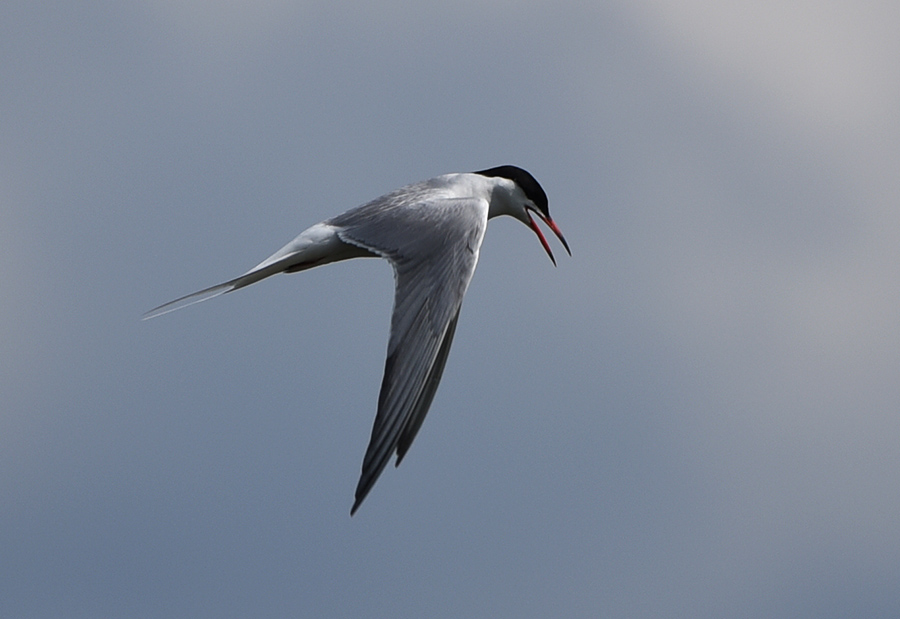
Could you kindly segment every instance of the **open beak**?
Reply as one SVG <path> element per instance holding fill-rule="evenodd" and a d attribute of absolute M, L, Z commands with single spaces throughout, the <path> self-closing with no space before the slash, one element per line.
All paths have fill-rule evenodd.
<path fill-rule="evenodd" d="M 569 255 L 571 256 L 571 252 L 567 243 L 562 233 L 554 221 L 550 218 L 544 216 L 540 211 L 529 209 L 525 209 L 528 216 L 529 225 L 538 237 L 541 243 L 554 265 L 556 267 L 556 262 L 548 243 L 542 232 L 529 213 L 534 212 L 538 217 L 542 221 L 551 229 L 563 245 Z"/>

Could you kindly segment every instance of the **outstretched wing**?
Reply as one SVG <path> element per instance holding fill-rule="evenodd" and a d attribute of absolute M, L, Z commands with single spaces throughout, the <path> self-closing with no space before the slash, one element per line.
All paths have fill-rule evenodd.
<path fill-rule="evenodd" d="M 340 239 L 335 228 L 324 222 L 310 227 L 265 260 L 243 275 L 228 281 L 179 298 L 159 306 L 145 313 L 142 319 L 151 319 L 247 286 L 278 273 L 293 273 L 336 261 L 375 255 L 359 245 L 346 243 Z"/>
<path fill-rule="evenodd" d="M 394 268 L 396 288 L 385 370 L 378 402 L 378 408 L 369 444 L 366 452 L 351 514 L 356 511 L 395 452 L 398 465 L 408 450 L 429 409 L 441 377 L 455 330 L 462 300 L 474 272 L 487 223 L 488 204 L 484 199 L 460 199 L 430 200 L 426 203 L 371 203 L 328 221 L 340 230 L 340 239 L 378 254 L 389 260 Z"/>

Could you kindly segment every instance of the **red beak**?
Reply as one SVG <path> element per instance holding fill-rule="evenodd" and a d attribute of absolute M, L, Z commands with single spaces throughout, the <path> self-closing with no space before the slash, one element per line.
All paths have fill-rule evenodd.
<path fill-rule="evenodd" d="M 549 217 L 544 216 L 540 211 L 534 210 L 533 212 L 551 229 L 563 245 L 569 255 L 571 256 L 571 252 L 567 243 L 562 233 L 554 221 Z M 525 210 L 528 217 L 530 227 L 538 237 L 541 243 L 554 265 L 556 267 L 556 262 L 548 243 L 540 229 L 530 215 L 530 210 Z"/>

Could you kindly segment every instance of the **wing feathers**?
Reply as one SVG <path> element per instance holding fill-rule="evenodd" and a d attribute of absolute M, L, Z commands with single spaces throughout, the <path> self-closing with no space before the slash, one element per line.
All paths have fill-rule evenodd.
<path fill-rule="evenodd" d="M 150 319 L 221 295 L 255 283 L 272 275 L 283 272 L 292 273 L 329 263 L 350 258 L 376 256 L 372 252 L 360 246 L 349 244 L 339 238 L 336 228 L 323 222 L 309 228 L 268 258 L 243 275 L 228 281 L 185 296 L 157 307 L 145 313 L 141 319 Z"/>
<path fill-rule="evenodd" d="M 277 252 L 240 277 L 185 296 L 150 310 L 142 318 L 149 319 L 244 287 L 280 272 L 295 272 L 335 261 L 358 257 L 377 256 L 387 259 L 394 267 L 396 285 L 388 351 L 375 420 L 350 515 L 358 509 L 394 453 L 400 464 L 422 424 L 434 397 L 444 369 L 455 330 L 463 297 L 474 272 L 487 221 L 488 201 L 484 198 L 435 197 L 435 188 L 425 183 L 405 188 L 307 229 Z"/>
<path fill-rule="evenodd" d="M 379 411 L 362 467 L 362 472 L 355 495 L 355 501 L 351 511 L 352 516 L 374 485 L 395 451 L 397 455 L 396 466 L 402 460 L 425 417 L 436 392 L 455 330 L 458 314 L 458 310 L 441 339 L 440 347 L 429 367 L 409 368 L 397 371 L 396 356 L 388 356 L 379 401 Z M 382 413 L 399 409 L 406 412 L 392 415 Z"/>
<path fill-rule="evenodd" d="M 397 444 L 397 453 L 396 466 L 398 466 L 404 457 L 423 422 L 432 402 L 441 379 L 455 332 L 459 314 L 458 310 L 457 313 L 451 321 L 445 334 L 435 361 L 429 373 L 422 391 Z"/>
<path fill-rule="evenodd" d="M 395 270 L 396 287 L 390 339 L 376 417 L 364 459 L 351 516 L 358 508 L 395 452 L 398 464 L 403 459 L 422 424 L 434 397 L 444 369 L 456 326 L 463 297 L 473 274 L 487 221 L 487 204 L 484 200 L 435 200 L 427 205 L 415 205 L 415 213 L 404 212 L 403 205 L 381 216 L 370 227 L 366 220 L 342 220 L 341 238 L 378 252 L 391 262 Z"/>

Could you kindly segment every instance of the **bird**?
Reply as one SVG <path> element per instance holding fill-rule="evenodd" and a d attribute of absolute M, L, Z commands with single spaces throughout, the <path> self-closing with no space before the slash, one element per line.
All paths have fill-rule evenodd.
<path fill-rule="evenodd" d="M 377 411 L 350 514 L 354 515 L 395 453 L 397 467 L 405 457 L 428 412 L 440 381 L 457 325 L 463 298 L 475 271 L 488 220 L 501 215 L 512 216 L 532 229 L 555 267 L 556 260 L 532 213 L 548 227 L 572 256 L 567 241 L 549 213 L 547 194 L 533 175 L 518 166 L 504 165 L 475 172 L 446 174 L 402 187 L 308 228 L 269 257 L 239 277 L 170 301 L 144 313 L 143 320 L 153 318 L 245 287 L 279 273 L 294 273 L 334 262 L 361 257 L 379 257 L 387 260 L 394 269 L 395 291 L 385 367 L 377 403 Z"/>

